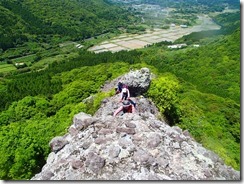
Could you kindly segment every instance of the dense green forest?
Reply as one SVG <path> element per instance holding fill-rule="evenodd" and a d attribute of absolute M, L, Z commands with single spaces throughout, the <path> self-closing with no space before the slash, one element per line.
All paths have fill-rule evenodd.
<path fill-rule="evenodd" d="M 0 78 L 0 138 L 1 142 L 0 153 L 0 179 L 7 180 L 20 180 L 29 179 L 36 173 L 40 172 L 50 151 L 48 144 L 51 139 L 58 135 L 64 135 L 71 124 L 73 115 L 82 111 L 93 115 L 99 107 L 101 100 L 114 94 L 114 90 L 105 94 L 99 91 L 105 81 L 109 81 L 127 72 L 132 68 L 136 69 L 147 67 L 155 74 L 156 78 L 152 80 L 150 88 L 144 95 L 152 100 L 158 107 L 162 115 L 170 125 L 176 125 L 189 131 L 192 136 L 205 147 L 216 152 L 227 164 L 240 171 L 240 51 L 240 12 L 220 14 L 212 18 L 222 26 L 221 30 L 214 32 L 203 32 L 190 34 L 176 41 L 178 43 L 186 42 L 191 44 L 198 43 L 200 47 L 187 47 L 182 49 L 172 50 L 168 49 L 169 42 L 158 43 L 143 49 L 113 53 L 107 52 L 97 54 L 89 52 L 84 49 L 78 50 L 69 50 L 67 55 L 50 60 L 59 54 L 64 54 L 55 45 L 62 39 L 68 37 L 74 39 L 82 35 L 73 35 L 73 32 L 82 33 L 83 21 L 87 23 L 88 36 L 99 34 L 108 29 L 113 29 L 126 23 L 126 20 L 136 20 L 132 13 L 119 8 L 108 1 L 85 1 L 81 0 L 69 1 L 63 0 L 61 5 L 56 1 L 29 1 L 0 0 L 0 6 L 1 36 L 11 39 L 14 47 L 27 41 L 33 45 L 49 41 L 54 45 L 50 47 L 42 44 L 45 54 L 35 64 L 39 63 L 42 67 L 37 70 L 31 68 L 25 69 L 19 69 L 15 72 L 4 75 Z M 93 101 L 83 101 L 91 95 L 93 96 Z M 106 12 L 111 12 L 115 17 L 107 17 Z M 8 40 L 3 40 L 2 44 L 10 44 Z M 83 11 L 84 19 L 80 19 Z M 121 18 L 117 23 L 117 15 Z M 53 16 L 57 9 L 59 13 Z M 79 3 L 85 5 L 80 8 Z M 17 47 L 16 52 L 22 49 Z M 71 26 L 73 31 L 69 32 Z M 75 21 L 78 17 L 79 21 Z M 66 20 L 70 20 L 71 24 Z"/>

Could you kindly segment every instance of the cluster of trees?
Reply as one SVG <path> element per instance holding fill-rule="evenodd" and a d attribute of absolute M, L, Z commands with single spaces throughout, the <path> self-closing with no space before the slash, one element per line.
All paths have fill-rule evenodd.
<path fill-rule="evenodd" d="M 139 34 L 138 33 L 146 31 L 145 27 L 141 26 L 128 26 L 126 30 L 127 33 L 135 34 Z"/>
<path fill-rule="evenodd" d="M 15 46 L 15 45 L 23 43 L 23 42 L 27 41 L 27 36 L 20 31 L 21 29 L 25 28 L 24 21 L 23 21 L 18 17 L 16 16 L 7 9 L 3 8 L 0 4 L 0 26 L 1 24 L 0 31 L 0 41 L 1 39 L 0 45 L 0 49 L 4 50 L 3 51 Z"/>

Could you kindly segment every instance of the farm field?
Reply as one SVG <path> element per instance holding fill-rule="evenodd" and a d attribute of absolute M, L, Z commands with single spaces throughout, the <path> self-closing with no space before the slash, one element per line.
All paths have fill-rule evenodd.
<path fill-rule="evenodd" d="M 113 52 L 117 52 L 123 50 L 131 50 L 145 47 L 145 46 L 164 41 L 170 41 L 172 42 L 185 35 L 187 35 L 193 32 L 198 32 L 208 30 L 216 30 L 220 29 L 220 26 L 219 26 L 212 21 L 207 15 L 203 16 L 198 16 L 199 20 L 202 24 L 194 26 L 183 28 L 181 26 L 177 26 L 175 25 L 166 30 L 164 29 L 157 28 L 153 30 L 147 30 L 145 34 L 123 34 L 119 36 L 109 40 L 104 41 L 99 44 L 92 47 L 87 50 L 97 53 L 108 51 Z"/>
<path fill-rule="evenodd" d="M 19 63 L 23 62 L 27 64 L 28 65 L 30 65 L 31 62 L 34 61 L 34 60 L 36 56 L 35 54 L 30 54 L 32 55 L 29 55 L 21 57 L 14 59 L 12 59 L 12 62 L 15 63 Z"/>
<path fill-rule="evenodd" d="M 12 71 L 16 70 L 16 66 L 15 68 L 12 64 L 0 64 L 0 73 L 3 73 Z"/>

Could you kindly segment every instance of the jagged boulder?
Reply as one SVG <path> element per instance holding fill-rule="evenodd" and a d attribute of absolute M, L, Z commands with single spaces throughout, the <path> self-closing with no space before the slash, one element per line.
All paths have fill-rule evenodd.
<path fill-rule="evenodd" d="M 102 91 L 108 91 L 116 87 L 119 81 L 128 86 L 128 88 L 130 91 L 131 96 L 135 97 L 140 95 L 147 91 L 149 88 L 152 74 L 148 68 L 142 68 L 139 70 L 132 70 L 126 74 L 122 76 L 117 78 L 114 80 L 107 83 L 102 87 Z"/>
<path fill-rule="evenodd" d="M 73 118 L 73 122 L 74 122 L 69 128 L 69 130 L 68 130 L 71 135 L 76 135 L 80 130 L 84 129 L 88 126 L 94 123 L 94 119 L 91 116 L 91 115 L 86 114 L 82 112 L 80 113 Z"/>
<path fill-rule="evenodd" d="M 64 137 L 59 136 L 54 138 L 50 141 L 49 145 L 52 151 L 56 153 L 57 152 L 63 148 L 67 143 L 68 145 L 68 141 L 63 138 Z"/>
<path fill-rule="evenodd" d="M 131 96 L 137 96 L 142 94 L 147 91 L 150 85 L 151 78 L 149 77 L 151 76 L 150 71 L 148 68 L 141 68 L 143 69 L 139 70 L 132 71 L 128 73 L 121 77 L 120 81 L 125 84 L 127 84 L 131 94 Z"/>

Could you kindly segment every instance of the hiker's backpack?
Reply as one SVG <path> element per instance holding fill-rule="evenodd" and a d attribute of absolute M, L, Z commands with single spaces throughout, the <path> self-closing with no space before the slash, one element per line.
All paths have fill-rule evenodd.
<path fill-rule="evenodd" d="M 123 113 L 132 113 L 132 105 L 128 105 L 130 106 L 126 108 L 123 107 Z"/>

